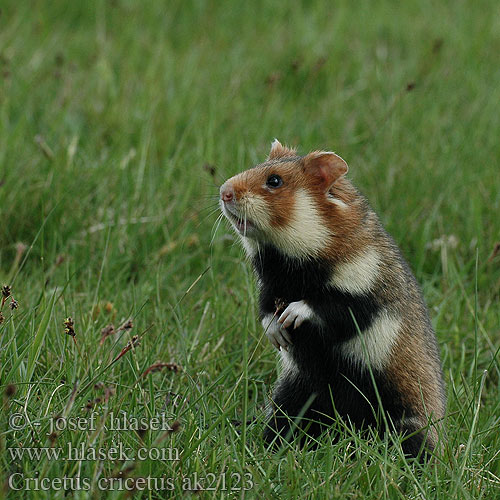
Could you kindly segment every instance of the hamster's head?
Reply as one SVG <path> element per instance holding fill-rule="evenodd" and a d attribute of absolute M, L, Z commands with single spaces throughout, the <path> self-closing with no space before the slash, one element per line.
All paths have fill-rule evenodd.
<path fill-rule="evenodd" d="M 295 150 L 283 146 L 275 139 L 266 161 L 227 180 L 220 188 L 220 206 L 225 216 L 242 238 L 246 248 L 255 247 L 255 243 L 272 244 L 286 255 L 303 258 L 312 257 L 326 257 L 334 251 L 340 240 L 352 229 L 359 217 L 359 211 L 356 202 L 356 190 L 344 177 L 348 170 L 346 162 L 335 153 L 323 151 L 314 151 L 305 156 L 298 156 Z"/>

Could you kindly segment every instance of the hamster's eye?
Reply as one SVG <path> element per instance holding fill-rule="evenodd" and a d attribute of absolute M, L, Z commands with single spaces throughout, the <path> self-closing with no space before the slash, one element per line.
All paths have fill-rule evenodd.
<path fill-rule="evenodd" d="M 275 174 L 274 174 L 270 176 L 269 176 L 266 182 L 266 186 L 270 187 L 271 188 L 277 188 L 283 185 L 283 181 L 281 177 Z"/>

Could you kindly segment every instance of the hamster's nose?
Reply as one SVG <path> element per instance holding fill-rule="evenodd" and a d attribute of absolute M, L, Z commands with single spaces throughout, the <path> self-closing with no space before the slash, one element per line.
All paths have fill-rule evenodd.
<path fill-rule="evenodd" d="M 220 192 L 220 197 L 223 202 L 228 203 L 226 202 L 231 202 L 234 198 L 235 195 L 233 187 L 230 185 L 225 184 L 221 187 Z"/>

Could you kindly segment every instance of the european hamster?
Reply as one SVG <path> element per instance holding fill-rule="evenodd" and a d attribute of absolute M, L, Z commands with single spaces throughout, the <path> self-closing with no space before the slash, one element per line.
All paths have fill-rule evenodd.
<path fill-rule="evenodd" d="M 404 452 L 410 456 L 424 456 L 438 444 L 446 402 L 439 354 L 435 336 L 418 283 L 393 240 L 387 233 L 366 200 L 345 176 L 348 170 L 347 163 L 333 152 L 315 151 L 303 156 L 275 140 L 266 161 L 227 180 L 220 188 L 220 207 L 239 236 L 256 272 L 258 284 L 260 316 L 265 333 L 281 358 L 281 371 L 271 399 L 269 419 L 263 435 L 267 443 L 280 443 L 301 429 L 315 437 L 332 423 L 337 415 L 357 426 L 375 425 L 382 431 L 381 406 L 386 414 L 390 429 L 407 435 L 402 444 Z"/>

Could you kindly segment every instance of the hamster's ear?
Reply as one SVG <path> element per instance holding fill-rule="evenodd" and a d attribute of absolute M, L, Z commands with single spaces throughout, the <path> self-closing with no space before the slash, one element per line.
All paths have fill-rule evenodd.
<path fill-rule="evenodd" d="M 304 164 L 304 170 L 312 175 L 317 180 L 318 184 L 324 188 L 325 192 L 329 190 L 332 185 L 342 176 L 348 172 L 348 167 L 345 161 L 339 156 L 332 152 L 314 151 L 303 158 Z"/>
<path fill-rule="evenodd" d="M 292 157 L 296 156 L 296 150 L 282 145 L 276 138 L 272 143 L 270 152 L 268 156 L 268 160 L 278 159 L 285 157 Z"/>

